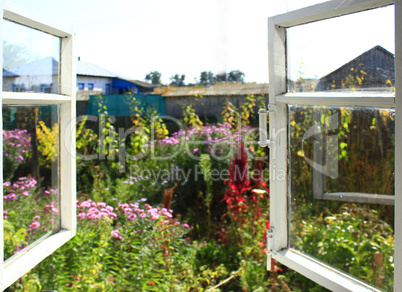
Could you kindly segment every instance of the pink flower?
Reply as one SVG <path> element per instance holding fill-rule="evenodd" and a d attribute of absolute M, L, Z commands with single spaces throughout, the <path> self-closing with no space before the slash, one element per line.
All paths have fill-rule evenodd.
<path fill-rule="evenodd" d="M 106 209 L 111 212 L 115 209 L 114 208 L 110 206 L 106 206 Z"/>
<path fill-rule="evenodd" d="M 125 208 L 124 210 L 125 214 L 129 214 L 132 213 L 132 209 L 130 208 Z"/>
<path fill-rule="evenodd" d="M 113 238 L 115 238 L 122 239 L 121 232 L 118 230 L 112 230 L 111 233 Z"/>
<path fill-rule="evenodd" d="M 182 225 L 184 226 L 183 227 L 187 228 L 191 227 L 186 223 Z"/>
<path fill-rule="evenodd" d="M 77 217 L 83 219 L 86 217 L 86 213 L 84 212 L 82 212 L 78 214 Z"/>
<path fill-rule="evenodd" d="M 36 229 L 40 227 L 40 223 L 36 221 L 34 221 L 28 226 L 32 229 Z"/>
<path fill-rule="evenodd" d="M 13 193 L 12 193 L 8 195 L 8 199 L 13 200 L 17 199 L 17 196 Z"/>
<path fill-rule="evenodd" d="M 84 201 L 86 202 L 82 202 L 80 206 L 83 207 L 88 207 L 86 208 L 91 207 L 91 205 L 88 201 Z"/>
<path fill-rule="evenodd" d="M 98 202 L 100 203 L 97 203 L 97 206 L 105 208 L 106 207 L 106 203 L 102 202 Z"/>
<path fill-rule="evenodd" d="M 146 216 L 146 214 L 145 213 L 142 213 L 139 215 L 141 218 L 145 218 Z"/>
<path fill-rule="evenodd" d="M 112 212 L 111 212 L 107 214 L 110 216 L 108 217 L 112 218 L 116 218 L 117 216 L 118 215 Z"/>
<path fill-rule="evenodd" d="M 29 192 L 28 191 L 25 191 L 22 193 L 24 196 L 28 196 L 29 194 Z"/>
<path fill-rule="evenodd" d="M 128 217 L 129 220 L 131 221 L 135 219 L 136 217 L 137 219 L 137 215 L 135 214 L 130 214 Z"/>
<path fill-rule="evenodd" d="M 92 207 L 88 210 L 88 212 L 93 213 L 97 212 L 98 211 L 100 210 L 96 209 L 98 208 Z"/>

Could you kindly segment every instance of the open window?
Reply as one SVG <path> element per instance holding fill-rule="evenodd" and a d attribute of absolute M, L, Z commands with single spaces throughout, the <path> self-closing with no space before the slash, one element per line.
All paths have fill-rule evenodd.
<path fill-rule="evenodd" d="M 3 260 L 0 266 L 0 290 L 5 289 L 76 234 L 76 216 L 75 211 L 76 195 L 75 158 L 69 154 L 75 152 L 75 124 L 71 122 L 75 117 L 75 99 L 76 83 L 75 64 L 73 56 L 73 33 L 44 22 L 42 18 L 32 14 L 19 7 L 5 1 L 0 1 L 0 7 L 3 17 L 1 24 L 2 32 L 2 65 L 3 71 L 1 99 L 2 109 L 2 162 L 1 183 L 4 199 L 1 204 L 1 211 L 4 215 L 0 220 L 2 228 L 0 232 L 1 254 Z"/>
<path fill-rule="evenodd" d="M 401 41 L 398 37 L 402 27 L 397 15 L 401 16 L 401 7 L 391 1 L 331 1 L 269 18 L 269 91 L 270 198 L 270 214 L 271 228 L 268 241 L 268 268 L 271 257 L 327 288 L 336 291 L 386 291 L 402 287 L 402 281 L 396 276 L 400 270 L 401 229 L 400 224 L 401 197 L 400 174 L 402 167 L 400 153 L 402 128 L 397 113 L 401 111 L 401 88 L 397 81 L 402 72 L 398 59 Z"/>

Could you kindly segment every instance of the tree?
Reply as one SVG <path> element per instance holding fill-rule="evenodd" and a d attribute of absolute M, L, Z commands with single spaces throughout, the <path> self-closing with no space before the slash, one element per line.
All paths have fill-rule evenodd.
<path fill-rule="evenodd" d="M 216 78 L 214 74 L 210 71 L 202 71 L 200 74 L 200 79 L 199 84 L 204 85 L 212 85 L 216 83 Z"/>
<path fill-rule="evenodd" d="M 229 72 L 227 80 L 230 82 L 239 82 L 243 83 L 244 82 L 244 78 L 245 74 L 242 71 L 238 70 L 234 70 Z"/>
<path fill-rule="evenodd" d="M 185 76 L 183 73 L 181 76 L 178 74 L 176 74 L 171 77 L 170 78 L 171 82 L 170 85 L 175 86 L 176 86 L 180 87 L 185 86 L 185 81 L 184 83 L 185 77 Z"/>
<path fill-rule="evenodd" d="M 150 81 L 151 81 L 152 84 L 157 85 L 161 84 L 161 73 L 157 71 L 152 71 L 145 76 L 145 80 Z"/>
<path fill-rule="evenodd" d="M 225 72 L 221 72 L 223 73 L 218 73 L 216 76 L 216 81 L 222 83 L 226 83 L 227 79 L 227 73 Z"/>

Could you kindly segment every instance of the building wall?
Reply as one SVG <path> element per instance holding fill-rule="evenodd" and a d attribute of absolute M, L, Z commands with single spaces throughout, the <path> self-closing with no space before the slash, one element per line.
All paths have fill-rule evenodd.
<path fill-rule="evenodd" d="M 3 77 L 3 91 L 9 92 L 13 91 L 13 85 L 18 87 L 23 86 L 26 92 L 45 92 L 43 87 L 50 88 L 48 93 L 58 93 L 58 79 L 56 75 L 52 76 L 53 75 L 39 75 L 35 76 L 29 76 L 7 77 Z"/>
<path fill-rule="evenodd" d="M 77 78 L 77 91 L 78 89 L 78 83 L 84 83 L 84 90 L 88 90 L 88 83 L 92 83 L 95 85 L 94 86 L 93 90 L 97 91 L 101 91 L 104 93 L 106 88 L 106 84 L 110 84 L 111 87 L 112 85 L 113 78 L 106 77 L 102 77 L 88 76 L 78 75 Z"/>
<path fill-rule="evenodd" d="M 129 90 L 131 93 L 132 94 L 136 94 L 140 93 L 140 89 L 139 86 L 126 80 L 121 79 L 117 78 L 114 78 L 113 81 L 112 86 L 113 90 L 113 94 L 124 94 L 128 92 Z"/>

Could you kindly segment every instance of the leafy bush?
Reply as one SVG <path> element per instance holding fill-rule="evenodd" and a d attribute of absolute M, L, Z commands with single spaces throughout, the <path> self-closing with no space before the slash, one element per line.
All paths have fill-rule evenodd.
<path fill-rule="evenodd" d="M 393 290 L 393 270 L 394 237 L 392 228 L 385 222 L 379 219 L 376 211 L 371 209 L 364 205 L 352 204 L 344 204 L 342 213 L 324 217 L 314 217 L 306 221 L 302 221 L 302 225 L 294 232 L 298 235 L 295 240 L 295 247 L 305 253 L 314 256 L 320 260 L 330 264 L 339 269 L 347 272 L 387 291 Z"/>
<path fill-rule="evenodd" d="M 97 203 L 88 199 L 82 202 L 77 202 L 78 220 L 78 231 L 75 237 L 41 263 L 11 287 L 11 291 L 24 291 L 25 283 L 34 282 L 35 286 L 29 291 L 41 291 L 41 289 L 56 289 L 60 291 L 201 291 L 217 283 L 221 277 L 227 274 L 226 270 L 222 265 L 214 270 L 204 268 L 199 272 L 193 269 L 196 259 L 196 253 L 203 246 L 196 242 L 192 242 L 185 236 L 191 229 L 189 225 L 172 218 L 172 211 L 161 208 L 155 208 L 145 203 L 145 199 L 135 203 L 115 203 L 114 207 L 102 202 Z"/>

